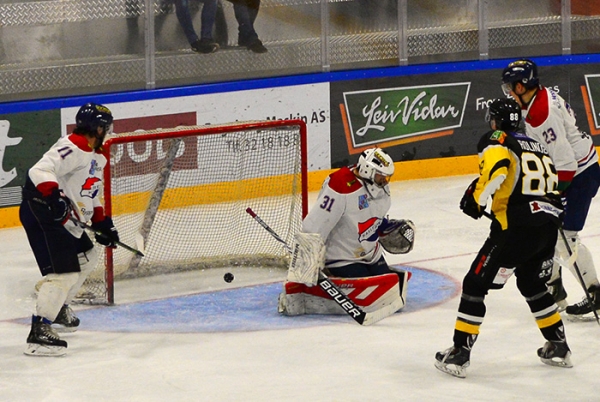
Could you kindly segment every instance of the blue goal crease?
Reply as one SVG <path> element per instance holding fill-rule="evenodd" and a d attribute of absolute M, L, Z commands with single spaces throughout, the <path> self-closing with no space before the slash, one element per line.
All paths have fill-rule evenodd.
<path fill-rule="evenodd" d="M 156 333 L 239 332 L 303 328 L 351 322 L 345 315 L 311 315 L 288 317 L 280 315 L 277 311 L 277 300 L 282 288 L 282 283 L 271 283 L 246 287 L 209 292 L 149 301 L 76 311 L 81 321 L 80 330 L 137 333 Z M 452 279 L 436 272 L 412 267 L 397 266 L 412 272 L 407 291 L 407 304 L 398 314 L 415 312 L 441 303 L 457 294 L 457 283 Z M 20 319 L 19 322 L 28 323 L 30 319 Z"/>

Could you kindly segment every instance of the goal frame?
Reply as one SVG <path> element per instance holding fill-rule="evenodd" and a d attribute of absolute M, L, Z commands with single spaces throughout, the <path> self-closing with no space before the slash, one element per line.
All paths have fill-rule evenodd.
<path fill-rule="evenodd" d="M 111 165 L 110 148 L 119 144 L 130 143 L 134 137 L 136 142 L 152 140 L 153 141 L 186 136 L 215 135 L 235 131 L 251 130 L 265 128 L 293 126 L 299 126 L 300 141 L 301 199 L 302 220 L 308 213 L 308 184 L 307 130 L 306 123 L 299 119 L 291 119 L 287 120 L 271 120 L 228 123 L 206 126 L 190 126 L 189 129 L 170 128 L 174 131 L 152 132 L 136 134 L 135 137 L 129 136 L 117 136 L 107 139 L 103 146 L 103 154 L 108 159 L 104 172 L 104 205 L 105 215 L 112 217 L 112 208 Z M 105 277 L 107 305 L 114 305 L 114 264 L 112 248 L 105 248 Z"/>

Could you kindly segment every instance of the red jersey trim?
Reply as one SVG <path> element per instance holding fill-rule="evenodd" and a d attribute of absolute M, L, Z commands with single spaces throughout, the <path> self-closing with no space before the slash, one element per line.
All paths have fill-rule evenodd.
<path fill-rule="evenodd" d="M 104 211 L 103 207 L 94 207 L 94 211 L 93 215 L 91 219 L 92 223 L 97 223 L 103 221 L 105 218 Z"/>
<path fill-rule="evenodd" d="M 571 182 L 576 172 L 574 171 L 557 171 L 559 182 Z"/>
<path fill-rule="evenodd" d="M 52 193 L 54 189 L 58 189 L 59 186 L 57 182 L 49 181 L 47 182 L 43 182 L 37 185 L 36 187 L 38 192 L 39 190 L 43 197 L 48 196 Z"/>
<path fill-rule="evenodd" d="M 527 113 L 526 119 L 526 123 L 530 124 L 533 127 L 538 127 L 544 123 L 548 119 L 549 113 L 549 96 L 546 88 L 540 88 L 537 92 L 533 101 Z"/>
<path fill-rule="evenodd" d="M 90 145 L 86 137 L 82 135 L 78 134 L 71 134 L 67 137 L 72 143 L 80 149 L 85 152 L 92 152 L 93 150 Z"/>
<path fill-rule="evenodd" d="M 330 175 L 329 186 L 330 188 L 338 193 L 343 194 L 348 194 L 352 193 L 356 191 L 362 187 L 362 183 L 357 178 L 349 167 L 344 167 Z"/>

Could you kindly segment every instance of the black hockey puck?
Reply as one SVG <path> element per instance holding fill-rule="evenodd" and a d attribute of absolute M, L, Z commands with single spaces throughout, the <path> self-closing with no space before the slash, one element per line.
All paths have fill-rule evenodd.
<path fill-rule="evenodd" d="M 234 280 L 234 276 L 233 274 L 228 272 L 229 273 L 225 273 L 223 278 L 225 282 L 229 283 L 233 281 Z"/>

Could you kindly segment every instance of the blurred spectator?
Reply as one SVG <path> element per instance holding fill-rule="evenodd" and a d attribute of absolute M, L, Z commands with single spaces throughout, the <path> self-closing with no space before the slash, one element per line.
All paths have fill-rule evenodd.
<path fill-rule="evenodd" d="M 258 14 L 260 4 L 260 0 L 227 0 L 234 4 L 233 5 L 235 17 L 238 23 L 238 45 L 246 48 L 256 53 L 264 53 L 268 51 L 259 38 L 254 28 L 254 23 Z"/>
<path fill-rule="evenodd" d="M 199 53 L 210 53 L 215 52 L 219 49 L 219 45 L 214 41 L 212 32 L 217 10 L 217 0 L 198 0 L 203 3 L 201 15 L 201 30 L 199 39 L 194 29 L 189 4 L 189 0 L 174 0 L 178 20 L 185 33 L 187 39 L 191 46 L 192 50 Z"/>

